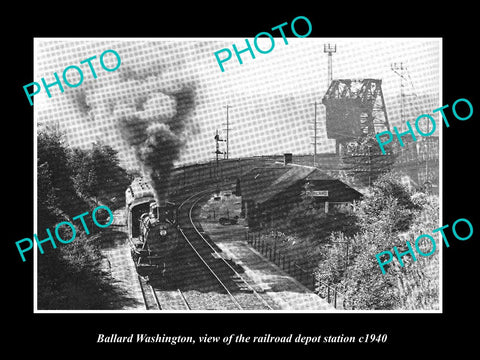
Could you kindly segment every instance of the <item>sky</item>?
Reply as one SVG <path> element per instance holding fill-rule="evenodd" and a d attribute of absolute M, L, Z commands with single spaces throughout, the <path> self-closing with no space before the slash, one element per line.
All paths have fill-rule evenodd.
<path fill-rule="evenodd" d="M 335 141 L 327 138 L 325 127 L 325 110 L 321 100 L 327 89 L 328 57 L 324 52 L 324 43 L 337 44 L 337 50 L 333 57 L 333 78 L 369 78 L 382 79 L 382 87 L 391 126 L 398 126 L 400 122 L 400 77 L 392 71 L 391 64 L 401 62 L 407 67 L 411 82 L 405 82 L 404 90 L 410 100 L 406 106 L 405 117 L 413 122 L 420 113 L 429 113 L 441 105 L 441 38 L 288 38 L 288 46 L 281 37 L 275 39 L 274 49 L 266 54 L 259 53 L 253 46 L 253 39 L 249 39 L 256 56 L 253 60 L 248 52 L 241 54 L 243 65 L 234 56 L 224 64 L 225 72 L 221 71 L 214 55 L 216 51 L 236 45 L 239 50 L 245 48 L 245 38 L 168 38 L 146 38 L 110 39 L 106 38 L 70 39 L 35 38 L 34 81 L 39 82 L 42 77 L 47 83 L 54 82 L 53 71 L 61 77 L 64 69 L 71 65 L 80 66 L 84 75 L 83 83 L 74 89 L 64 85 L 64 94 L 55 87 L 51 88 L 51 99 L 46 96 L 44 89 L 34 97 L 35 123 L 54 125 L 64 132 L 68 143 L 72 146 L 87 148 L 95 141 L 100 141 L 118 150 L 122 165 L 128 168 L 138 167 L 128 135 L 121 131 L 120 123 L 124 118 L 130 121 L 161 122 L 181 111 L 175 96 L 182 88 L 194 89 L 195 105 L 189 111 L 180 135 L 182 145 L 176 164 L 201 162 L 213 159 L 215 147 L 214 136 L 217 128 L 221 137 L 225 137 L 225 125 L 228 106 L 230 128 L 229 141 L 230 158 L 255 155 L 280 154 L 287 152 L 302 154 L 312 153 L 313 120 L 317 101 L 317 152 L 330 153 L 335 151 Z M 121 56 L 121 65 L 117 70 L 109 72 L 102 69 L 99 62 L 100 54 L 109 49 L 115 50 Z M 96 55 L 97 59 L 91 60 L 98 77 L 93 77 L 87 65 L 79 62 Z M 117 59 L 108 53 L 104 58 L 107 67 L 114 68 Z M 73 70 L 66 76 L 72 84 L 79 81 L 78 74 Z M 262 50 L 271 46 L 269 38 L 260 38 L 259 46 Z"/>

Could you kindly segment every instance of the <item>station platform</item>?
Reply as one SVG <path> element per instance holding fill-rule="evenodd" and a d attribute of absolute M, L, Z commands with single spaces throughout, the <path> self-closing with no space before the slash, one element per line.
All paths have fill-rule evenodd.
<path fill-rule="evenodd" d="M 244 269 L 242 276 L 246 277 L 266 294 L 277 305 L 276 308 L 287 311 L 321 311 L 336 312 L 335 308 L 325 300 L 316 295 L 307 288 L 276 265 L 268 260 L 257 251 L 248 245 L 245 236 L 247 228 L 241 224 L 224 226 L 215 221 L 207 219 L 207 217 L 200 214 L 200 223 L 204 232 L 222 251 L 225 257 L 233 261 Z"/>
<path fill-rule="evenodd" d="M 105 256 L 106 260 L 104 263 L 103 270 L 109 273 L 114 281 L 114 285 L 122 295 L 116 301 L 119 303 L 114 304 L 116 309 L 121 310 L 128 310 L 132 311 L 145 310 L 145 304 L 135 265 L 131 256 L 130 248 L 126 240 L 126 234 L 124 213 L 123 209 L 114 211 L 114 220 L 110 228 L 104 232 L 102 241 L 103 245 L 100 251 Z"/>

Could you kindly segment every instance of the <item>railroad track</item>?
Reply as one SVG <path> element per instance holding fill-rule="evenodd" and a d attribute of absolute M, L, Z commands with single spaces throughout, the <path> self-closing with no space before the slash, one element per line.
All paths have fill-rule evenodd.
<path fill-rule="evenodd" d="M 181 254 L 177 262 L 175 271 L 170 271 L 176 275 L 174 279 L 162 276 L 161 271 L 154 271 L 146 278 L 139 275 L 139 279 L 146 310 L 271 310 L 272 308 L 256 286 L 252 282 L 240 273 L 244 270 L 234 263 L 225 258 L 221 250 L 212 242 L 203 235 L 200 225 L 195 224 L 193 213 L 199 202 L 212 190 L 205 190 L 190 196 L 181 203 L 178 210 L 179 236 L 186 241 L 179 252 Z"/>
<path fill-rule="evenodd" d="M 175 290 L 169 291 L 161 290 L 163 291 L 156 291 L 157 298 L 162 307 L 162 310 L 191 310 L 191 307 L 186 298 L 184 293 L 179 289 Z"/>
<path fill-rule="evenodd" d="M 146 310 L 192 310 L 184 295 L 180 289 L 178 289 L 175 291 L 161 291 L 157 290 L 142 277 L 138 276 L 141 287 Z"/>
<path fill-rule="evenodd" d="M 154 288 L 146 281 L 144 277 L 140 276 L 138 276 L 139 282 L 141 286 L 143 299 L 144 299 L 145 305 L 146 310 L 160 310 L 162 309 L 155 292 Z"/>
<path fill-rule="evenodd" d="M 198 203 L 211 191 L 205 190 L 191 196 L 182 202 L 178 209 L 178 213 L 179 231 L 190 248 L 203 265 L 205 273 L 217 284 L 217 289 L 214 289 L 212 283 L 212 290 L 216 290 L 217 294 L 210 293 L 210 300 L 202 299 L 196 299 L 202 297 L 199 293 L 189 295 L 192 305 L 196 303 L 195 309 L 217 309 L 215 302 L 218 301 L 218 305 L 220 309 L 238 310 L 272 310 L 271 306 L 255 287 L 246 277 L 241 274 L 238 266 L 225 258 L 221 250 L 204 236 L 200 228 L 193 219 L 193 212 Z M 205 275 L 196 274 L 199 281 L 206 281 Z M 226 299 L 230 300 L 230 304 L 226 304 Z M 183 210 L 184 206 L 188 208 L 186 211 Z"/>

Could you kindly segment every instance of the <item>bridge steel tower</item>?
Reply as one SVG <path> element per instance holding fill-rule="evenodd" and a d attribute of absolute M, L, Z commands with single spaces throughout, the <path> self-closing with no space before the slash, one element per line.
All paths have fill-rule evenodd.
<path fill-rule="evenodd" d="M 337 50 L 336 44 L 332 44 L 328 43 L 330 44 L 324 44 L 324 53 L 328 53 L 328 70 L 327 87 L 330 86 L 331 82 L 333 79 L 333 61 L 332 56 Z"/>
<path fill-rule="evenodd" d="M 327 138 L 336 140 L 336 145 L 337 153 L 340 153 L 340 145 L 361 137 L 375 135 L 376 133 L 390 129 L 382 88 L 382 80 L 378 79 L 337 79 L 332 81 L 322 101 L 326 108 L 326 124 Z"/>

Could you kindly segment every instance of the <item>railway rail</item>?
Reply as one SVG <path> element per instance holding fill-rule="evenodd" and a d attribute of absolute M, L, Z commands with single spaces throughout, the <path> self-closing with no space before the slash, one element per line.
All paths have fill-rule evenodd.
<path fill-rule="evenodd" d="M 261 294 L 254 287 L 246 277 L 242 276 L 240 272 L 229 261 L 225 259 L 220 249 L 216 248 L 202 233 L 199 227 L 195 223 L 193 216 L 193 212 L 197 205 L 205 196 L 212 191 L 206 190 L 197 193 L 191 196 L 182 202 L 178 208 L 179 230 L 185 240 L 199 260 L 202 262 L 206 270 L 216 282 L 219 286 L 219 290 L 229 298 L 231 302 L 237 310 L 272 310 L 273 308 Z M 182 211 L 185 206 L 188 210 Z"/>
<path fill-rule="evenodd" d="M 192 310 L 184 295 L 182 291 L 179 288 L 175 291 L 164 291 L 155 289 L 144 277 L 138 276 L 141 287 L 146 310 Z"/>
<path fill-rule="evenodd" d="M 204 197 L 213 191 L 205 190 L 190 196 L 182 201 L 178 208 L 178 217 L 177 221 L 179 234 L 185 241 L 180 251 L 177 267 L 172 273 L 176 276 L 165 278 L 161 269 L 157 269 L 147 276 L 138 276 L 141 288 L 146 310 L 172 310 L 176 311 L 205 310 L 272 310 L 274 305 L 270 298 L 260 293 L 264 290 L 260 289 L 241 273 L 243 269 L 225 257 L 221 250 L 202 233 L 201 226 L 195 223 L 194 213 L 198 208 L 198 204 Z"/>
<path fill-rule="evenodd" d="M 141 288 L 146 310 L 162 310 L 161 305 L 160 305 L 156 296 L 154 288 L 147 281 L 144 277 L 140 276 L 138 276 L 139 281 Z"/>

